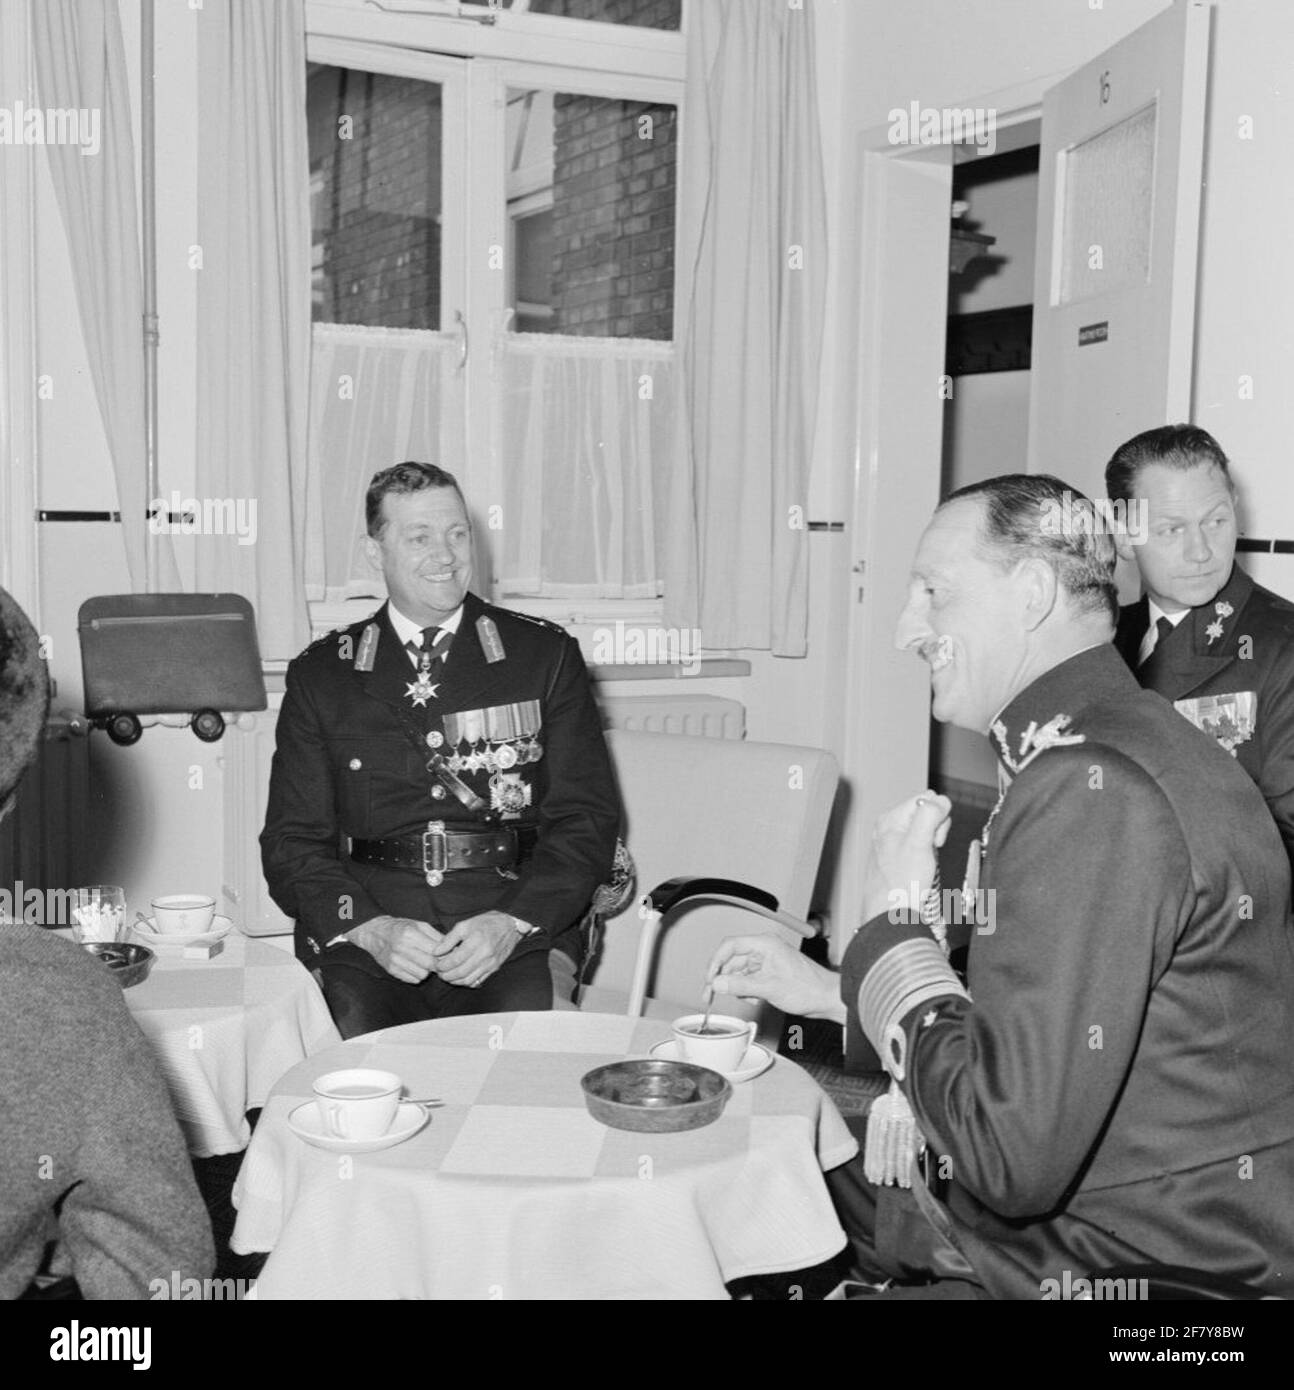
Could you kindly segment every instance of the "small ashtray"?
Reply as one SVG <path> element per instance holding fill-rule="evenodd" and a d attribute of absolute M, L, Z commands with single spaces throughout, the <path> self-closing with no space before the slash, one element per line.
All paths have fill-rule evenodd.
<path fill-rule="evenodd" d="M 695 1064 L 657 1059 L 616 1062 L 592 1070 L 580 1079 L 590 1116 L 611 1127 L 638 1132 L 678 1132 L 704 1127 L 718 1118 L 732 1094 L 732 1086 L 721 1074 Z"/>
<path fill-rule="evenodd" d="M 106 966 L 123 989 L 136 985 L 146 979 L 156 959 L 155 953 L 147 947 L 134 943 L 83 943 L 83 949 L 96 957 Z"/>

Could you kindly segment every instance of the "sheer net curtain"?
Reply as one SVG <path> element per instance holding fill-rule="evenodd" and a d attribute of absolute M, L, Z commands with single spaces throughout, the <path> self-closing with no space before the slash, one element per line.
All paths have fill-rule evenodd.
<path fill-rule="evenodd" d="M 667 343 L 522 334 L 501 337 L 494 346 L 489 387 L 492 406 L 491 448 L 502 480 L 501 510 L 492 518 L 493 499 L 467 492 L 478 535 L 477 573 L 483 593 L 493 569 L 498 595 L 558 598 L 654 598 L 661 593 L 656 564 L 656 518 L 669 477 L 674 437 L 674 358 Z M 420 331 L 319 324 L 314 325 L 309 434 L 311 475 L 306 508 L 312 518 L 306 553 L 307 594 L 330 603 L 383 591 L 364 554 L 363 497 L 372 473 L 406 458 L 435 462 L 464 478 L 466 452 L 456 338 Z"/>
<path fill-rule="evenodd" d="M 452 382 L 460 344 L 430 332 L 318 324 L 313 329 L 309 431 L 310 477 L 307 496 L 308 528 L 306 559 L 307 597 L 331 603 L 383 592 L 381 579 L 371 570 L 364 553 L 364 494 L 374 472 L 406 459 L 437 463 L 459 474 L 464 453 L 462 411 L 451 403 Z"/>
<path fill-rule="evenodd" d="M 503 521 L 497 560 L 501 594 L 561 598 L 640 599 L 660 596 L 656 548 L 657 521 L 671 471 L 674 425 L 674 354 L 670 344 L 638 340 L 614 340 L 519 334 L 505 340 L 497 359 L 496 453 L 504 486 Z"/>

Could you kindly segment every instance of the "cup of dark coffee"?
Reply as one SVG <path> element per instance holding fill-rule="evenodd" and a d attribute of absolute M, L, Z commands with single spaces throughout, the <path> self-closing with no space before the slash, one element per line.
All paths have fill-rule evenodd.
<path fill-rule="evenodd" d="M 314 1082 L 313 1088 L 324 1132 L 335 1138 L 353 1140 L 375 1139 L 387 1133 L 399 1108 L 402 1086 L 401 1079 L 394 1073 L 371 1069 L 351 1068 L 325 1074 Z"/>
<path fill-rule="evenodd" d="M 730 1016 L 711 1013 L 707 1019 L 703 1013 L 685 1016 L 673 1021 L 673 1032 L 679 1056 L 685 1061 L 721 1072 L 730 1072 L 738 1069 L 745 1054 L 754 1040 L 757 1026 L 755 1022 Z"/>

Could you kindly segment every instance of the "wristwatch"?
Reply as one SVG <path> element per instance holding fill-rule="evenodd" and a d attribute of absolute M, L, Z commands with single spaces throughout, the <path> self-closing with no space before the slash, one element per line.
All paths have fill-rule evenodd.
<path fill-rule="evenodd" d="M 524 939 L 541 934 L 543 929 L 539 926 L 527 923 L 512 915 L 508 914 L 515 931 Z"/>

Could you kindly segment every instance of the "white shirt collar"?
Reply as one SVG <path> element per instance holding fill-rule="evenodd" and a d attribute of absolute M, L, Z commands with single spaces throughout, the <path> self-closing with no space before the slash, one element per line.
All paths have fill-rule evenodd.
<path fill-rule="evenodd" d="M 1156 627 L 1160 617 L 1166 617 L 1175 629 L 1191 610 L 1185 609 L 1173 614 L 1166 613 L 1157 605 L 1153 599 L 1148 598 L 1149 616 L 1148 628 Z"/>
<path fill-rule="evenodd" d="M 402 646 L 411 641 L 417 646 L 421 645 L 422 627 L 400 611 L 392 602 L 388 602 L 388 616 Z M 442 629 L 451 633 L 456 633 L 461 622 L 463 609 L 461 603 L 451 616 L 439 625 Z"/>

